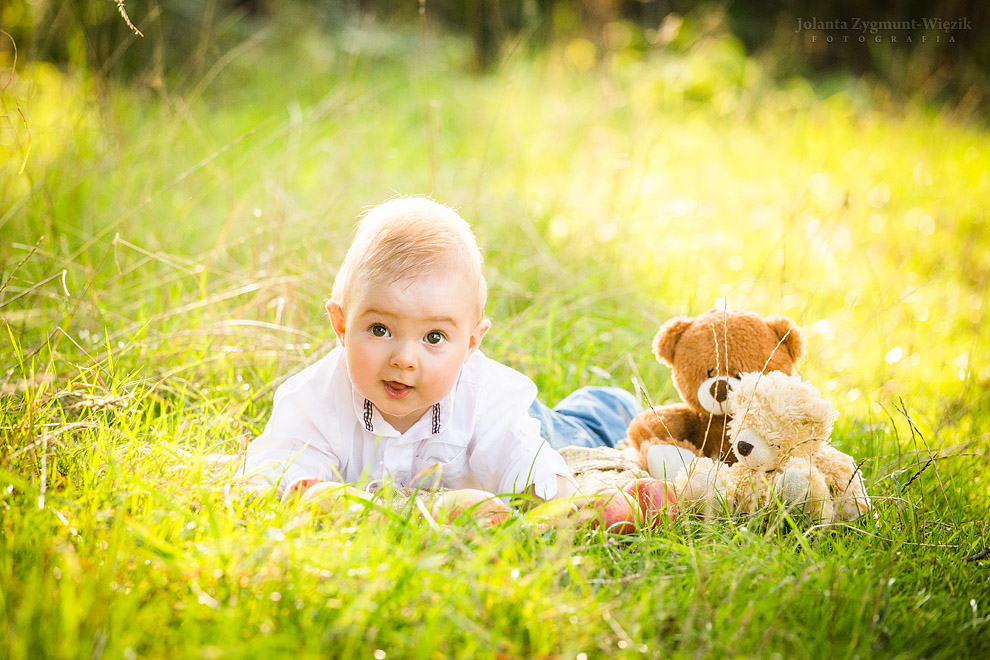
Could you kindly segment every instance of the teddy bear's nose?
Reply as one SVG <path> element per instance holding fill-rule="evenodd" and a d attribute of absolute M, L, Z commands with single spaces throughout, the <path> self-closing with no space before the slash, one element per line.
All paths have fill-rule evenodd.
<path fill-rule="evenodd" d="M 754 447 L 751 443 L 744 441 L 739 441 L 736 446 L 736 453 L 743 457 L 748 456 L 752 451 Z"/>
<path fill-rule="evenodd" d="M 713 399 L 718 402 L 723 402 L 727 400 L 729 391 L 729 386 L 727 381 L 723 378 L 717 378 L 710 386 L 710 392 Z"/>

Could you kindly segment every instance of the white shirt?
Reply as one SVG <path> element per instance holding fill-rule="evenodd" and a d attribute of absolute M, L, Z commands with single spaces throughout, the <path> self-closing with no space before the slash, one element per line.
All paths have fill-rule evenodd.
<path fill-rule="evenodd" d="M 302 479 L 313 478 L 351 483 L 387 481 L 399 486 L 430 486 L 437 477 L 444 488 L 479 488 L 499 495 L 521 492 L 533 484 L 537 496 L 548 500 L 557 493 L 557 474 L 574 481 L 562 457 L 540 437 L 540 423 L 527 413 L 538 392 L 534 383 L 521 373 L 475 352 L 462 368 L 452 391 L 404 433 L 399 433 L 381 417 L 379 411 L 353 388 L 347 374 L 345 353 L 340 346 L 281 385 L 275 393 L 273 410 L 264 432 L 249 445 L 245 461 L 246 476 L 285 488 Z"/>

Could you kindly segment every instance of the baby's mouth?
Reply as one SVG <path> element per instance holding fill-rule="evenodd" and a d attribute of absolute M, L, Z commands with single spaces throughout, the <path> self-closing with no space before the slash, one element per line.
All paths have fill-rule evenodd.
<path fill-rule="evenodd" d="M 401 399 L 408 395 L 412 391 L 413 387 L 397 381 L 383 381 L 384 388 L 388 396 L 394 399 Z"/>

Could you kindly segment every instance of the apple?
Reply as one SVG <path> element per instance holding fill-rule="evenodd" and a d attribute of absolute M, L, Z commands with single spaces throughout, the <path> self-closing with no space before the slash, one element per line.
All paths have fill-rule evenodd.
<path fill-rule="evenodd" d="M 335 482 L 321 482 L 321 480 L 314 478 L 306 478 L 295 481 L 285 490 L 280 499 L 280 503 L 284 506 L 293 506 L 297 504 L 307 490 L 318 484 L 325 483 L 329 483 L 338 488 L 343 485 Z"/>
<path fill-rule="evenodd" d="M 367 508 L 364 502 L 373 500 L 374 496 L 366 491 L 352 486 L 345 485 L 335 482 L 329 481 L 325 482 L 317 482 L 303 487 L 304 489 L 298 497 L 298 504 L 300 508 L 308 508 L 315 511 L 321 511 L 331 513 L 362 513 Z M 282 501 L 287 502 L 286 497 L 291 493 L 287 492 Z M 300 489 L 295 489 L 296 493 Z"/>
<path fill-rule="evenodd" d="M 594 513 L 590 520 L 592 525 L 604 528 L 608 533 L 625 534 L 634 532 L 643 519 L 642 511 L 638 502 L 634 497 L 622 491 L 615 489 L 605 489 L 589 497 L 584 507 L 585 511 L 589 511 Z"/>
<path fill-rule="evenodd" d="M 643 515 L 644 522 L 652 528 L 657 527 L 664 516 L 673 521 L 677 514 L 675 494 L 672 485 L 664 481 L 650 478 L 642 478 L 629 483 L 623 490 L 627 494 L 635 498 L 639 505 Z"/>

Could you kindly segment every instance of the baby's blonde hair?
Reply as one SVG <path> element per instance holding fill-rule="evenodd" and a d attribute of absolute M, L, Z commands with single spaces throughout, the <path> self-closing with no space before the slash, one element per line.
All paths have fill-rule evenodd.
<path fill-rule="evenodd" d="M 333 284 L 331 300 L 346 310 L 349 299 L 359 285 L 388 285 L 407 278 L 429 273 L 453 277 L 467 277 L 478 283 L 477 315 L 479 322 L 483 317 L 487 294 L 487 285 L 482 271 L 483 257 L 469 225 L 453 209 L 425 197 L 402 197 L 385 202 L 371 209 L 359 221 L 354 240 L 348 250 Z"/>

